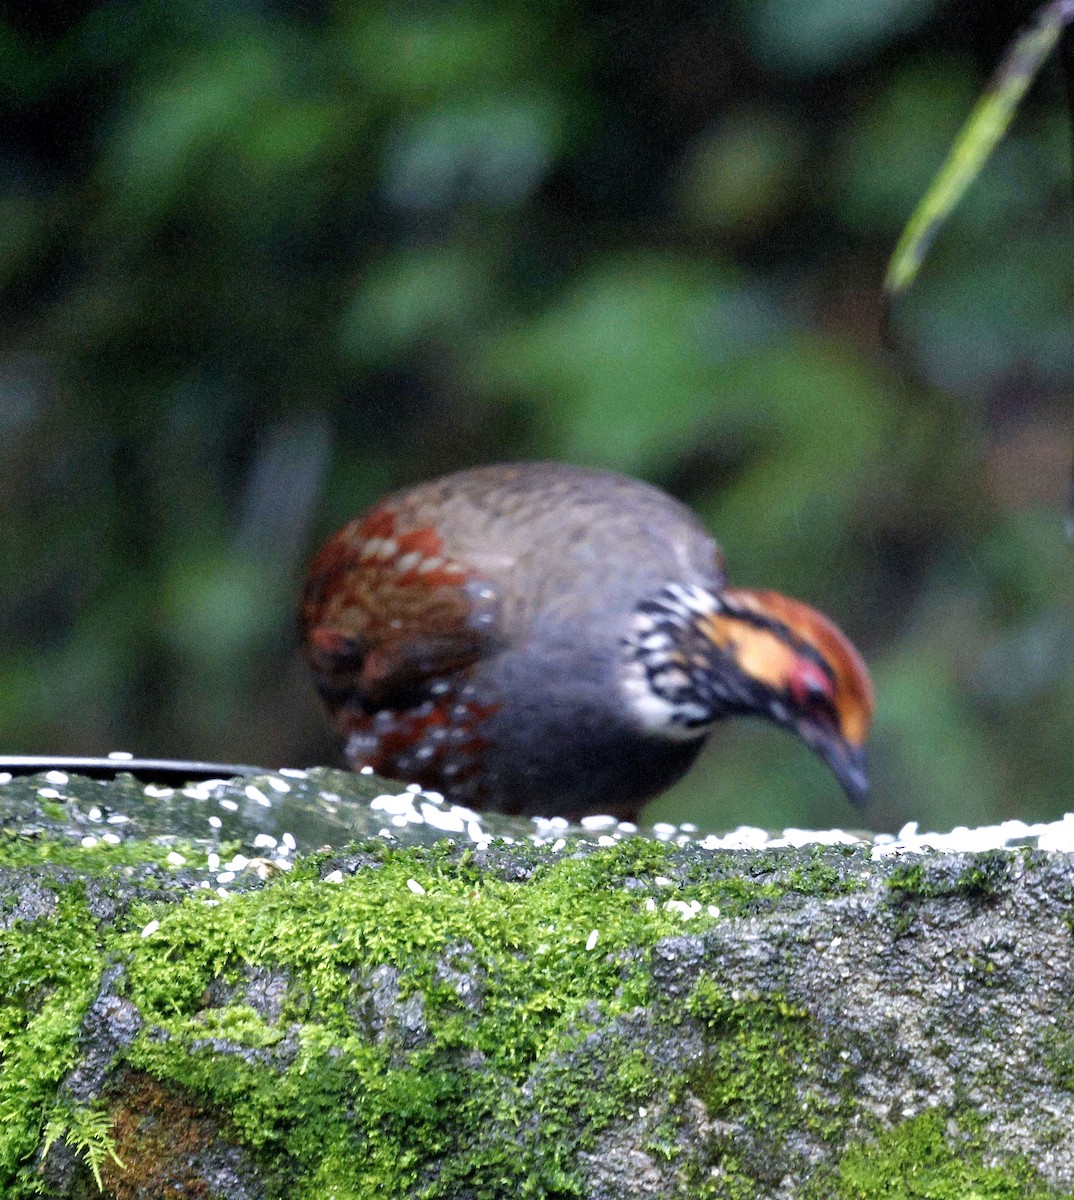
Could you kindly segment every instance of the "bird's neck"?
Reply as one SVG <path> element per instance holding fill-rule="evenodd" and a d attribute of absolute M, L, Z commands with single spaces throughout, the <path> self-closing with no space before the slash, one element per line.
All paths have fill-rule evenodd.
<path fill-rule="evenodd" d="M 636 608 L 628 635 L 623 639 L 624 661 L 624 686 L 636 717 L 650 732 L 682 741 L 703 737 L 717 720 L 729 715 L 756 710 L 759 704 L 756 682 L 741 673 L 732 656 L 703 632 L 704 621 L 723 610 L 718 595 L 697 585 L 669 584 Z"/>

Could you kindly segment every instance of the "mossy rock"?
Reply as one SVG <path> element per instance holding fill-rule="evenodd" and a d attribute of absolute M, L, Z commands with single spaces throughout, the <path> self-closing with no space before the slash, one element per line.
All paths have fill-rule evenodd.
<path fill-rule="evenodd" d="M 872 860 L 868 844 L 820 850 L 714 851 L 634 837 L 604 846 L 581 840 L 399 847 L 380 838 L 297 857 L 290 870 L 247 871 L 222 894 L 206 882 L 203 845 L 149 836 L 106 849 L 73 841 L 59 814 L 21 812 L 9 822 L 0 882 L 0 1187 L 2 1196 L 330 1200 L 684 1197 L 987 1200 L 1068 1196 L 1074 1183 L 1074 987 L 1070 924 L 1074 876 L 1068 857 L 1027 851 Z M 92 783 L 98 805 L 110 786 Z"/>

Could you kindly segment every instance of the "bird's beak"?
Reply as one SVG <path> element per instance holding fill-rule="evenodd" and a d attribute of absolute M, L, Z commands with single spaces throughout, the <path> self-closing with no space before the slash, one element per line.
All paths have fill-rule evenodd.
<path fill-rule="evenodd" d="M 850 743 L 833 728 L 803 719 L 797 723 L 797 731 L 804 741 L 832 771 L 851 803 L 859 808 L 866 806 L 870 786 L 864 747 Z"/>

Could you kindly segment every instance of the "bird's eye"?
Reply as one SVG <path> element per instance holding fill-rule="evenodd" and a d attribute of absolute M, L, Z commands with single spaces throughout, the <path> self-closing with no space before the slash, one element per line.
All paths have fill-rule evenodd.
<path fill-rule="evenodd" d="M 807 658 L 800 658 L 795 664 L 789 676 L 787 687 L 794 704 L 801 710 L 820 710 L 835 718 L 835 698 L 834 685 L 831 679 L 819 665 Z"/>

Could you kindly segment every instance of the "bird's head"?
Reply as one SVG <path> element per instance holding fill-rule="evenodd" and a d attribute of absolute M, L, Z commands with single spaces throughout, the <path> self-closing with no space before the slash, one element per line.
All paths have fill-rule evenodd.
<path fill-rule="evenodd" d="M 715 593 L 693 586 L 671 585 L 636 610 L 631 634 L 626 641 L 631 667 L 628 683 L 638 715 L 652 731 L 683 739 L 703 735 L 715 721 L 729 715 L 758 715 L 796 733 L 828 765 L 852 802 L 862 804 L 869 789 L 864 747 L 873 711 L 873 689 L 865 664 L 847 637 L 821 613 L 805 604 L 773 592 L 728 588 Z"/>

